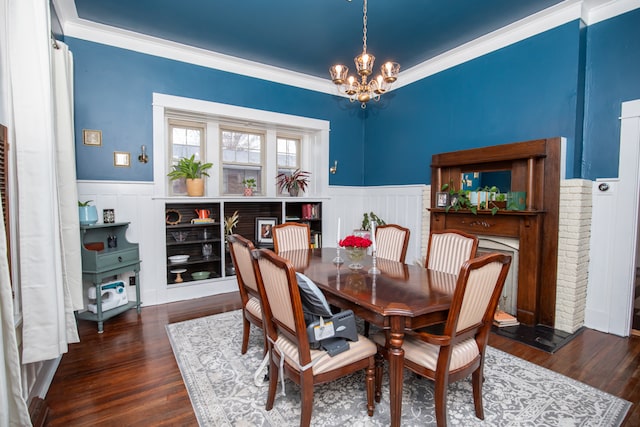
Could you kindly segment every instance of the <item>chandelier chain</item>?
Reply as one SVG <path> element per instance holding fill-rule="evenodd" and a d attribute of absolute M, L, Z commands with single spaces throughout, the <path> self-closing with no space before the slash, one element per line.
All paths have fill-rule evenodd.
<path fill-rule="evenodd" d="M 367 0 L 364 0 L 363 11 L 363 52 L 366 53 L 367 49 Z"/>

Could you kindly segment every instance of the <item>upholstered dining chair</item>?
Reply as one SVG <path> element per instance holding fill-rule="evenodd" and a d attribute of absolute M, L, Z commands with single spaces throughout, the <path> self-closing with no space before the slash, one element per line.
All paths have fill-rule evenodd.
<path fill-rule="evenodd" d="M 251 324 L 258 327 L 263 335 L 264 343 L 264 355 L 268 349 L 266 334 L 264 330 L 262 302 L 257 283 L 257 278 L 253 260 L 251 253 L 255 248 L 252 242 L 238 234 L 232 234 L 227 237 L 230 252 L 235 271 L 242 303 L 243 317 L 243 336 L 242 341 L 241 354 L 245 354 L 248 349 L 248 344 Z"/>
<path fill-rule="evenodd" d="M 405 263 L 405 261 L 410 235 L 409 229 L 396 224 L 384 224 L 376 227 L 375 233 L 376 245 L 376 255 L 379 263 L 385 260 L 395 261 L 401 263 Z M 370 322 L 364 321 L 364 335 L 368 337 L 370 328 Z"/>
<path fill-rule="evenodd" d="M 406 336 L 402 347 L 404 351 L 404 367 L 435 382 L 435 410 L 437 426 L 447 426 L 447 414 L 446 401 L 448 384 L 467 377 L 471 374 L 474 403 L 476 416 L 480 419 L 484 419 L 482 399 L 482 389 L 485 352 L 494 315 L 511 262 L 511 256 L 497 253 L 492 253 L 465 262 L 460 270 L 444 330 L 440 335 L 420 331 Z M 376 358 L 376 401 L 380 399 L 383 358 L 388 358 L 385 333 L 381 332 L 372 337 L 378 345 L 379 354 Z"/>
<path fill-rule="evenodd" d="M 376 257 L 404 263 L 405 261 L 410 235 L 410 229 L 394 224 L 387 224 L 376 227 L 376 231 L 375 235 L 376 241 Z"/>
<path fill-rule="evenodd" d="M 286 222 L 272 227 L 273 235 L 274 249 L 276 253 L 293 250 L 306 249 L 310 249 L 310 229 L 309 225 L 305 223 L 289 222 Z"/>
<path fill-rule="evenodd" d="M 258 264 L 258 286 L 264 297 L 265 325 L 268 337 L 270 358 L 269 373 L 269 385 L 266 409 L 271 410 L 273 406 L 279 377 L 284 388 L 284 378 L 287 377 L 299 385 L 301 390 L 301 411 L 300 426 L 309 426 L 312 418 L 314 386 L 331 381 L 363 369 L 365 370 L 365 382 L 368 415 L 372 417 L 374 409 L 374 380 L 376 344 L 359 334 L 357 342 L 349 342 L 349 349 L 332 357 L 324 350 L 311 350 L 309 344 L 301 299 L 294 268 L 288 260 L 267 249 L 258 249 L 252 253 Z"/>
<path fill-rule="evenodd" d="M 455 229 L 446 229 L 444 230 L 437 230 L 430 233 L 425 267 L 431 270 L 440 271 L 452 274 L 457 274 L 465 261 L 475 257 L 478 245 L 478 237 Z"/>

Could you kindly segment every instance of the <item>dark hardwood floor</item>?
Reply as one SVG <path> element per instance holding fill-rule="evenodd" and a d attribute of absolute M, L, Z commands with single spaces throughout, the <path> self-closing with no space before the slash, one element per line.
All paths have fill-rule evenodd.
<path fill-rule="evenodd" d="M 46 397 L 51 412 L 48 426 L 196 426 L 197 422 L 164 328 L 168 324 L 240 308 L 240 300 L 237 293 L 142 308 L 142 314 L 138 316 L 135 310 L 130 310 L 105 322 L 104 333 L 98 335 L 96 323 L 87 321 L 79 321 L 81 342 L 70 346 L 69 352 L 64 355 Z M 640 426 L 640 411 L 637 404 L 640 400 L 640 337 L 623 338 L 590 330 L 586 330 L 553 355 L 493 334 L 489 340 L 492 346 L 627 400 L 634 403 L 625 421 L 624 426 Z"/>

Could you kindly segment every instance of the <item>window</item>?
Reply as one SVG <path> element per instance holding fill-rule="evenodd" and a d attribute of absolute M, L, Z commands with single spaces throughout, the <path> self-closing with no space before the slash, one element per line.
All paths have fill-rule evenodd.
<path fill-rule="evenodd" d="M 243 180 L 253 178 L 256 182 L 256 187 L 253 191 L 258 194 L 262 194 L 262 172 L 263 168 L 264 134 L 240 130 L 227 129 L 221 128 L 221 134 L 222 182 L 222 193 L 226 195 L 237 194 L 242 194 L 244 187 Z"/>
<path fill-rule="evenodd" d="M 169 166 L 170 171 L 172 166 L 178 163 L 179 159 L 185 157 L 190 157 L 194 155 L 196 160 L 204 161 L 205 157 L 204 149 L 205 131 L 205 125 L 201 123 L 173 120 L 169 120 L 169 140 L 171 156 Z M 173 195 L 186 195 L 186 183 L 184 179 L 170 181 L 170 193 Z"/>
<path fill-rule="evenodd" d="M 300 139 L 298 138 L 278 136 L 276 140 L 277 142 L 277 174 L 284 173 L 288 175 L 292 174 L 296 169 L 300 167 L 299 155 L 300 151 Z M 280 192 L 280 194 L 284 194 L 287 192 Z"/>
<path fill-rule="evenodd" d="M 153 149 L 156 164 L 164 166 L 154 169 L 154 193 L 159 197 L 186 196 L 186 186 L 181 187 L 167 178 L 173 164 L 181 157 L 193 154 L 201 160 L 214 164 L 206 180 L 205 197 L 240 196 L 244 191 L 242 180 L 253 178 L 257 184 L 256 193 L 264 197 L 279 197 L 275 178 L 281 170 L 292 171 L 298 167 L 311 173 L 310 187 L 305 195 L 318 198 L 326 193 L 328 181 L 329 122 L 317 119 L 169 95 L 153 93 L 153 128 L 154 132 Z"/>

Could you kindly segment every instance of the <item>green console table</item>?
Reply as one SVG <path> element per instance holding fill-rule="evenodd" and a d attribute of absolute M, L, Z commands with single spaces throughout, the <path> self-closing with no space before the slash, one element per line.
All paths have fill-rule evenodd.
<path fill-rule="evenodd" d="M 140 261 L 138 244 L 127 241 L 126 234 L 129 222 L 87 225 L 80 225 L 81 237 L 81 250 L 83 279 L 92 282 L 96 289 L 96 313 L 89 311 L 77 312 L 76 316 L 81 319 L 98 322 L 98 332 L 102 334 L 104 321 L 134 307 L 141 313 L 140 288 L 139 274 L 140 268 Z M 136 300 L 106 311 L 102 311 L 102 288 L 104 280 L 132 270 L 135 274 Z"/>

